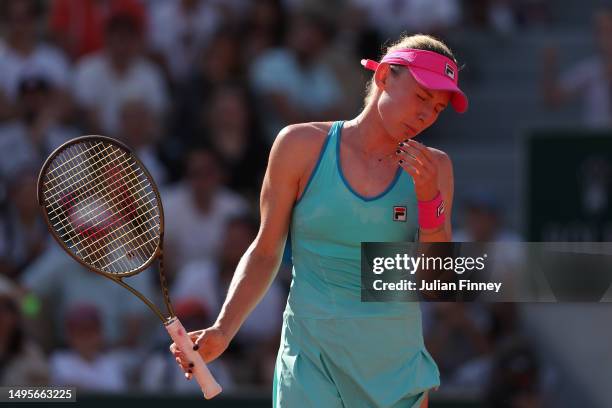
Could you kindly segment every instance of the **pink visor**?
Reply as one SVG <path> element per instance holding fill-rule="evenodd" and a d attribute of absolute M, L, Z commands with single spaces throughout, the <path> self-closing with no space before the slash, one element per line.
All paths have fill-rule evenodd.
<path fill-rule="evenodd" d="M 453 93 L 450 102 L 454 109 L 459 113 L 464 113 L 468 107 L 468 100 L 466 96 L 458 87 L 458 70 L 456 64 L 450 59 L 440 54 L 431 51 L 412 49 L 401 49 L 392 52 L 384 56 L 380 63 L 372 60 L 362 59 L 361 63 L 365 68 L 375 71 L 381 63 L 385 63 L 406 66 L 410 71 L 417 82 L 426 89 L 449 91 Z"/>

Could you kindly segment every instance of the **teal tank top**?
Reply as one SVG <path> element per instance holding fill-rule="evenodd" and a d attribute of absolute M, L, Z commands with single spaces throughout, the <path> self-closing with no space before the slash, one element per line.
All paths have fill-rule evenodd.
<path fill-rule="evenodd" d="M 412 177 L 399 166 L 394 178 L 388 187 L 377 196 L 365 197 L 353 190 L 343 175 L 340 159 L 340 148 L 343 120 L 332 125 L 321 150 L 319 158 L 302 195 L 293 208 L 290 230 L 293 267 L 293 275 L 286 313 L 303 318 L 392 317 L 409 317 L 421 311 L 418 302 L 397 302 L 371 303 L 361 302 L 360 245 L 362 241 L 381 242 L 414 241 L 418 233 L 417 212 L 417 202 Z M 394 207 L 406 207 L 406 216 L 394 221 Z"/>

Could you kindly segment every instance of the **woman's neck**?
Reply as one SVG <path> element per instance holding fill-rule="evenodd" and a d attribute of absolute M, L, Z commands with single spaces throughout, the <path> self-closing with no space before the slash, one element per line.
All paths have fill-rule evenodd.
<path fill-rule="evenodd" d="M 360 151 L 366 159 L 377 158 L 381 160 L 393 156 L 397 148 L 397 143 L 387 132 L 383 125 L 379 115 L 375 110 L 375 104 L 370 102 L 357 117 L 345 123 L 343 130 L 347 136 L 344 140 L 348 141 L 354 147 Z"/>

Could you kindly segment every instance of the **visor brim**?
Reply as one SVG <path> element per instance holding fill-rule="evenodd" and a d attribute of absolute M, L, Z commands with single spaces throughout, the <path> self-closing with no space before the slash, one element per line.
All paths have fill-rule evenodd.
<path fill-rule="evenodd" d="M 463 113 L 467 111 L 469 103 L 467 97 L 455 83 L 452 79 L 438 73 L 432 71 L 411 66 L 407 66 L 415 79 L 420 85 L 429 90 L 435 90 L 448 91 L 452 93 L 450 102 L 454 109 L 459 113 Z"/>

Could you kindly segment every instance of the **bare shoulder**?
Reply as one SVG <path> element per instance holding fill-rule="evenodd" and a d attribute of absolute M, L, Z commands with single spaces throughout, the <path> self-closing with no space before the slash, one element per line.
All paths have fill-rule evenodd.
<path fill-rule="evenodd" d="M 438 164 L 438 168 L 443 171 L 452 173 L 452 163 L 451 159 L 449 155 L 443 151 L 432 147 L 426 147 L 429 151 Z"/>
<path fill-rule="evenodd" d="M 320 148 L 326 137 L 331 126 L 332 122 L 312 122 L 306 123 L 294 124 L 287 126 L 281 130 L 275 142 L 282 146 L 283 149 L 291 150 L 294 149 L 303 153 L 304 153 L 303 149 L 312 150 L 316 150 Z"/>
<path fill-rule="evenodd" d="M 299 176 L 310 167 L 316 161 L 331 126 L 333 122 L 310 122 L 290 125 L 282 129 L 274 142 L 270 155 L 270 160 L 275 159 L 287 167 L 291 167 L 292 172 L 296 171 Z"/>

